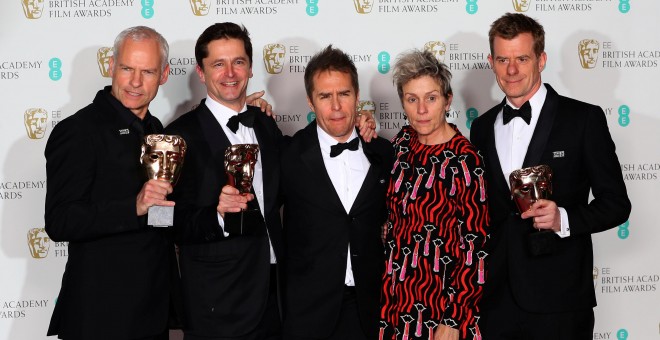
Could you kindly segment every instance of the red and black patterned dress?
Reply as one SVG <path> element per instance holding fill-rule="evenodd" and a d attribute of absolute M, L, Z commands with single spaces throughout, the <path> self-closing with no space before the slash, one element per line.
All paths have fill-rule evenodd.
<path fill-rule="evenodd" d="M 479 318 L 477 304 L 481 296 L 485 277 L 484 267 L 486 231 L 489 221 L 484 178 L 483 161 L 476 149 L 458 130 L 454 125 L 450 124 L 457 134 L 447 142 L 436 145 L 425 145 L 419 142 L 417 134 L 410 126 L 405 126 L 392 141 L 397 155 L 388 189 L 387 202 L 389 212 L 385 239 L 386 271 L 383 276 L 380 339 L 433 339 L 433 334 L 439 324 L 444 324 L 460 330 L 460 339 L 481 339 L 478 323 Z"/>

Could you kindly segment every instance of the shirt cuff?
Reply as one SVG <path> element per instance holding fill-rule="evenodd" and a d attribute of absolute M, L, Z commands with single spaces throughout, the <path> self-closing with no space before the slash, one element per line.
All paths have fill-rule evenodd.
<path fill-rule="evenodd" d="M 565 238 L 570 236 L 570 231 L 569 222 L 566 210 L 562 207 L 558 207 L 559 213 L 560 211 L 560 216 L 561 222 L 560 231 L 555 233 L 561 238 Z"/>
<path fill-rule="evenodd" d="M 220 228 L 223 232 L 224 237 L 228 237 L 229 235 L 229 233 L 225 232 L 224 229 L 224 220 L 219 212 L 218 214 L 217 212 L 218 221 Z"/>

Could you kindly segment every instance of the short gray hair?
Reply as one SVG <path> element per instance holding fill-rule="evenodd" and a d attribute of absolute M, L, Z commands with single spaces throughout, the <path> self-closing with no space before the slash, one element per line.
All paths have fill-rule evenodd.
<path fill-rule="evenodd" d="M 125 40 L 130 38 L 135 41 L 150 39 L 154 40 L 158 43 L 160 51 L 161 65 L 163 72 L 168 64 L 169 46 L 165 38 L 159 33 L 150 27 L 142 26 L 134 26 L 126 29 L 119 33 L 114 42 L 113 49 L 113 57 L 117 60 L 120 54 L 122 45 Z"/>
<path fill-rule="evenodd" d="M 436 59 L 432 52 L 415 49 L 399 55 L 393 69 L 393 82 L 397 89 L 400 100 L 403 100 L 403 91 L 402 87 L 411 80 L 424 76 L 429 76 L 438 82 L 442 90 L 442 95 L 447 99 L 453 94 L 450 82 L 452 75 L 446 65 Z"/>

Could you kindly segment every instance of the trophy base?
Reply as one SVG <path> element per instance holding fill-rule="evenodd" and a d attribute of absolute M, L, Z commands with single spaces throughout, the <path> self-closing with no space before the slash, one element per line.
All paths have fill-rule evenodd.
<path fill-rule="evenodd" d="M 154 227 L 168 227 L 173 226 L 174 207 L 160 206 L 152 206 L 148 208 L 148 213 L 147 224 Z"/>
<path fill-rule="evenodd" d="M 260 232 L 265 230 L 266 227 L 263 216 L 261 215 L 261 211 L 258 209 L 250 209 L 235 213 L 226 213 L 224 219 L 224 231 L 232 235 L 255 235 Z"/>
<path fill-rule="evenodd" d="M 544 230 L 540 231 L 535 231 L 527 235 L 528 248 L 530 252 L 533 256 L 538 256 L 547 255 L 555 252 L 556 248 L 556 240 L 558 236 L 552 231 L 548 230 Z"/>

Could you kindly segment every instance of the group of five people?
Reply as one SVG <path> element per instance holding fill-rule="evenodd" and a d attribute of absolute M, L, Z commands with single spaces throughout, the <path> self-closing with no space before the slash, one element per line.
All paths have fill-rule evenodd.
<path fill-rule="evenodd" d="M 197 107 L 165 127 L 147 109 L 168 74 L 168 44 L 158 32 L 146 27 L 128 28 L 117 37 L 110 65 L 112 84 L 99 92 L 92 104 L 59 123 L 52 132 L 45 151 L 47 162 L 46 230 L 54 241 L 69 241 L 69 258 L 48 333 L 63 339 L 168 339 L 168 322 L 180 321 L 186 340 L 237 339 L 489 339 L 588 339 L 593 329 L 595 298 L 591 276 L 592 259 L 591 234 L 611 228 L 627 220 L 631 207 L 602 109 L 561 96 L 540 79 L 546 60 L 543 26 L 523 14 L 505 14 L 491 25 L 489 61 L 505 99 L 472 123 L 471 142 L 446 120 L 453 96 L 450 71 L 429 52 L 415 50 L 401 54 L 394 67 L 393 78 L 408 122 L 390 142 L 375 136 L 373 118 L 357 112 L 360 91 L 357 70 L 347 54 L 330 45 L 311 58 L 303 75 L 308 103 L 317 119 L 291 137 L 283 136 L 273 119 L 247 104 L 260 95 L 247 97 L 247 86 L 253 72 L 252 45 L 246 28 L 232 23 L 216 23 L 205 30 L 195 44 L 196 71 L 208 92 Z M 138 160 L 143 135 L 156 132 L 182 136 L 187 144 L 184 169 L 175 188 L 167 181 L 146 180 Z M 520 214 L 512 200 L 507 181 L 512 170 L 545 163 L 554 169 L 553 197 L 537 201 L 528 212 Z M 259 144 L 251 193 L 245 195 L 229 184 L 224 165 L 225 148 L 235 144 Z M 174 228 L 156 228 L 146 225 L 147 210 L 152 205 L 174 206 Z M 237 234 L 227 228 L 231 214 L 252 209 L 259 216 L 248 235 Z M 551 229 L 547 250 L 541 254 L 528 251 L 529 234 Z M 503 111 L 531 106 L 531 119 L 518 116 L 505 121 Z M 227 123 L 235 116 L 242 122 L 237 127 Z"/>

